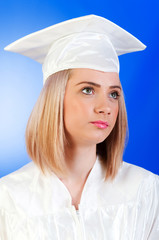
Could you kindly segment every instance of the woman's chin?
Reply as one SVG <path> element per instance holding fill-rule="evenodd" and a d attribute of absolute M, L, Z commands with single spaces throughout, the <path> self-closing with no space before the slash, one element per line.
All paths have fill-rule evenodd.
<path fill-rule="evenodd" d="M 107 137 L 107 135 L 98 135 L 96 136 L 92 136 L 90 139 L 90 137 L 87 139 L 87 143 L 91 144 L 89 145 L 98 144 L 104 141 Z"/>
<path fill-rule="evenodd" d="M 76 132 L 75 136 L 69 135 L 69 139 L 67 134 L 67 140 L 68 138 L 70 143 L 71 141 L 71 146 L 83 145 L 86 146 L 94 145 L 98 144 L 102 142 L 108 137 L 109 133 L 99 132 L 101 133 L 97 132 L 92 132 L 82 133 L 84 134 L 78 132 L 78 133 Z M 78 139 L 77 137 L 78 135 Z"/>

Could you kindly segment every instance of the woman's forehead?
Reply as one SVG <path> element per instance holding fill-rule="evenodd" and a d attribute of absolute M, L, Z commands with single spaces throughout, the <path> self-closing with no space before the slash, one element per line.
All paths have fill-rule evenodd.
<path fill-rule="evenodd" d="M 95 82 L 101 84 L 108 83 L 108 84 L 112 82 L 114 84 L 120 84 L 119 75 L 118 73 L 114 72 L 104 72 L 92 69 L 84 68 L 78 68 L 74 69 L 70 69 L 70 73 L 69 78 L 70 82 L 75 83 L 77 83 L 83 81 L 88 81 Z"/>

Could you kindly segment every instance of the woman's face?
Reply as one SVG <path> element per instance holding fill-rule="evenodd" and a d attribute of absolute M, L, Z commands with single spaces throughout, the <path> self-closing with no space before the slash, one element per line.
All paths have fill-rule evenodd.
<path fill-rule="evenodd" d="M 118 74 L 111 72 L 103 72 L 95 70 L 82 68 L 80 69 L 75 69 L 71 70 L 71 74 L 67 84 L 64 99 L 64 123 L 67 137 L 71 142 L 73 144 L 84 145 L 84 146 L 88 145 L 97 144 L 105 140 L 112 130 L 115 124 L 117 118 L 119 106 L 118 99 L 121 92 L 121 87 Z M 105 124 L 100 124 L 99 121 L 106 122 Z"/>

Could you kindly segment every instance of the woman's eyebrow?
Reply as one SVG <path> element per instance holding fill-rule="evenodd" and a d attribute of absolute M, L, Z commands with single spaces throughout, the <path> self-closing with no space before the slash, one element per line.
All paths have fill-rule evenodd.
<path fill-rule="evenodd" d="M 119 88 L 121 91 L 121 87 L 118 85 L 111 85 L 113 86 L 108 87 L 112 89 L 113 88 Z"/>
<path fill-rule="evenodd" d="M 95 86 L 99 88 L 102 86 L 98 84 L 93 82 L 84 81 L 82 82 L 81 82 L 75 85 L 85 84 L 83 83 L 88 84 Z M 118 85 L 113 85 L 108 87 L 112 89 L 113 88 L 119 88 L 121 91 L 121 87 Z"/>
<path fill-rule="evenodd" d="M 81 82 L 75 85 L 85 84 L 83 83 L 88 84 L 98 87 L 100 87 L 102 86 L 96 83 L 87 81 L 82 81 L 84 82 Z"/>

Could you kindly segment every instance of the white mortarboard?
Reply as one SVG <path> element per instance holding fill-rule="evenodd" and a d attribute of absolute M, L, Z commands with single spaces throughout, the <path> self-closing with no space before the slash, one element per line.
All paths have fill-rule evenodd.
<path fill-rule="evenodd" d="M 73 68 L 88 68 L 106 72 L 115 72 L 119 73 L 119 63 L 118 56 L 127 53 L 143 50 L 147 47 L 131 34 L 112 22 L 102 17 L 95 15 L 87 15 L 62 22 L 28 35 L 20 39 L 5 47 L 5 50 L 15 52 L 29 57 L 42 64 L 44 84 L 49 76 L 58 71 Z"/>

